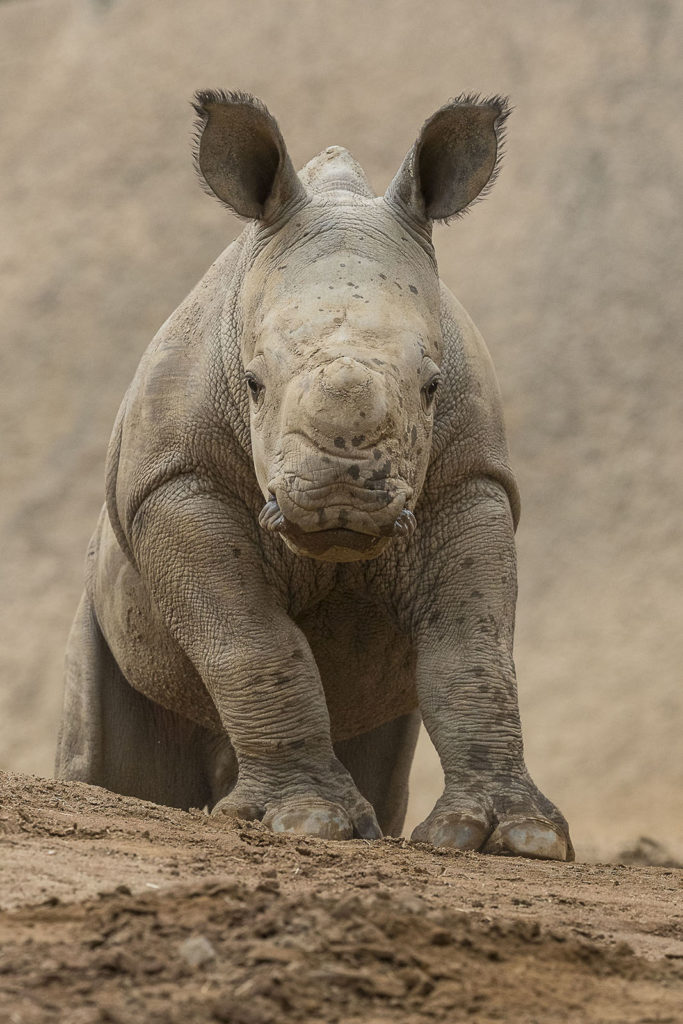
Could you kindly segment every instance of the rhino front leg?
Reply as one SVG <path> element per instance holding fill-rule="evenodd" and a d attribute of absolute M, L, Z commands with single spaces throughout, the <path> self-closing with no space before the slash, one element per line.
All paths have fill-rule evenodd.
<path fill-rule="evenodd" d="M 373 811 L 335 755 L 331 743 L 329 717 L 319 672 L 306 638 L 289 616 L 263 574 L 259 547 L 253 535 L 255 527 L 241 507 L 225 498 L 201 492 L 196 481 L 181 478 L 155 491 L 138 510 L 131 533 L 132 546 L 142 574 L 172 632 L 197 669 L 214 702 L 237 757 L 238 777 L 234 788 L 215 805 L 213 813 L 248 819 L 261 819 L 275 831 L 289 831 L 337 839 L 382 837 Z"/>
<path fill-rule="evenodd" d="M 425 563 L 415 631 L 418 647 L 418 692 L 423 719 L 439 755 L 445 775 L 445 790 L 429 817 L 415 829 L 412 839 L 455 848 L 560 860 L 574 859 L 566 819 L 533 783 L 525 766 L 512 650 L 516 593 L 516 564 L 512 521 L 506 493 L 494 480 L 482 479 L 461 484 L 446 508 L 442 502 L 425 541 Z"/>

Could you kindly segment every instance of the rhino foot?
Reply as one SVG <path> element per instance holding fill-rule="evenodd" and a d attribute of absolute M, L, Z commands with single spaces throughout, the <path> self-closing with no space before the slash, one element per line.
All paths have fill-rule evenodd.
<path fill-rule="evenodd" d="M 446 790 L 427 819 L 416 827 L 411 837 L 413 841 L 430 843 L 435 846 L 493 854 L 565 861 L 574 861 L 574 852 L 566 821 L 552 803 L 540 793 L 526 773 L 516 773 L 506 776 L 496 775 L 489 778 L 465 777 L 458 784 L 452 779 L 447 782 Z"/>
<path fill-rule="evenodd" d="M 317 771 L 304 778 L 284 779 L 281 774 L 268 778 L 261 769 L 257 774 L 241 770 L 241 776 L 232 792 L 217 803 L 212 810 L 212 815 L 247 820 L 260 820 L 273 831 L 305 835 L 334 840 L 346 840 L 355 837 L 372 840 L 382 836 L 373 808 L 359 793 L 352 779 L 340 763 L 336 762 L 325 772 Z"/>

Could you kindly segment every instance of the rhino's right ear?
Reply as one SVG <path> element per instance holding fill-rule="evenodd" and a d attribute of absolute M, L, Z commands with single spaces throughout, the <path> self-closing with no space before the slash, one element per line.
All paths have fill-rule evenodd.
<path fill-rule="evenodd" d="M 446 220 L 462 213 L 475 201 L 487 194 L 498 172 L 502 150 L 504 124 L 510 112 L 507 98 L 497 96 L 486 99 L 473 95 L 463 95 L 448 103 L 429 118 L 386 193 L 386 202 L 398 206 L 414 220 L 429 224 L 433 221 Z"/>
<path fill-rule="evenodd" d="M 210 192 L 239 216 L 261 220 L 275 220 L 285 212 L 307 201 L 307 194 L 292 164 L 276 121 L 259 100 L 245 93 L 216 91 L 202 91 L 195 94 L 193 106 L 199 118 L 196 127 L 195 160 L 198 173 Z"/>

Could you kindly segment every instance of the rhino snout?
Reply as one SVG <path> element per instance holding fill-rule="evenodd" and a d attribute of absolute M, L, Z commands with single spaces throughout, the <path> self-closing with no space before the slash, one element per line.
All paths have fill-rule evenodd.
<path fill-rule="evenodd" d="M 337 524 L 306 531 L 298 524 L 286 518 L 280 507 L 277 499 L 274 495 L 265 504 L 259 516 L 259 525 L 268 532 L 279 533 L 289 540 L 307 541 L 323 551 L 325 537 L 316 535 L 334 536 L 336 546 L 347 545 L 359 551 L 370 551 L 380 542 L 393 537 L 410 539 L 415 531 L 417 523 L 414 514 L 406 506 L 401 510 L 395 520 L 387 526 L 379 528 L 365 518 L 360 522 L 343 510 L 339 511 Z"/>

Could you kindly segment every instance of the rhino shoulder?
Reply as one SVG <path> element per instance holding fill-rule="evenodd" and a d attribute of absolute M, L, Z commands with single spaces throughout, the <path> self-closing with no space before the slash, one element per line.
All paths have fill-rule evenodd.
<path fill-rule="evenodd" d="M 243 246 L 241 235 L 212 265 L 202 279 L 158 331 L 141 360 L 119 410 L 108 449 L 106 472 L 106 500 L 111 524 L 124 551 L 131 557 L 126 537 L 137 509 L 149 494 L 176 476 L 191 474 L 219 477 L 225 486 L 230 487 L 230 463 L 243 460 L 249 443 L 249 421 L 243 402 L 238 330 L 235 320 L 240 284 L 240 268 Z"/>
<path fill-rule="evenodd" d="M 433 448 L 426 486 L 442 488 L 473 476 L 488 476 L 500 482 L 508 494 L 515 527 L 519 518 L 519 493 L 509 462 L 500 390 L 491 358 L 483 338 L 465 309 L 445 285 L 441 284 L 441 321 L 444 343 L 444 354 L 442 366 L 443 384 L 440 390 L 434 428 Z"/>

